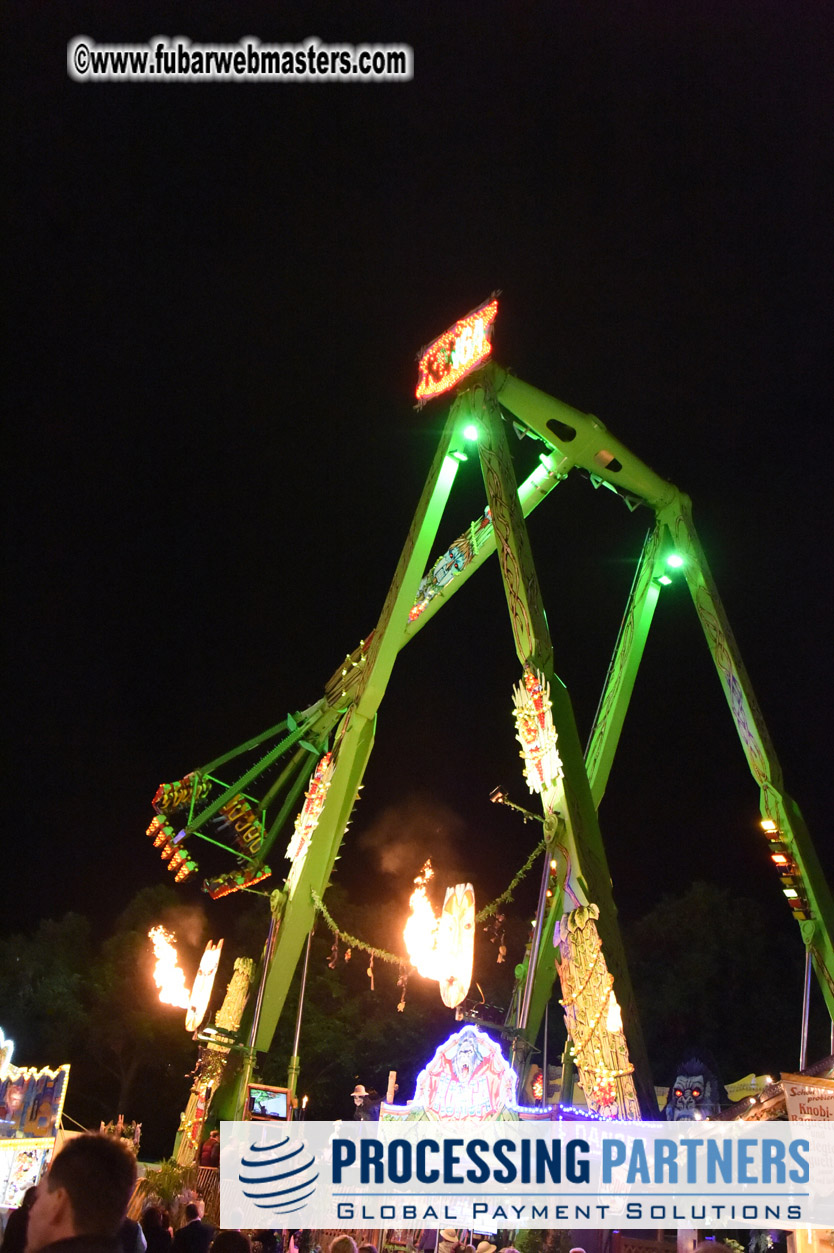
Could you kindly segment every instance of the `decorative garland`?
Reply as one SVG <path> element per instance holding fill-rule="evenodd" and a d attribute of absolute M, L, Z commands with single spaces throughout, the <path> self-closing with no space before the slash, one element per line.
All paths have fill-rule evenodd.
<path fill-rule="evenodd" d="M 406 956 L 397 956 L 386 951 L 372 946 L 340 929 L 329 913 L 321 898 L 315 890 L 311 887 L 311 897 L 317 910 L 335 937 L 345 945 L 347 950 L 357 949 L 366 953 L 370 956 L 384 962 L 398 966 L 410 964 Z"/>
<path fill-rule="evenodd" d="M 393 965 L 409 967 L 410 963 L 408 957 L 395 955 L 385 950 L 372 946 L 342 930 L 332 918 L 318 893 L 311 887 L 311 896 L 315 907 L 336 939 L 345 945 L 348 952 L 355 949 L 365 952 L 371 957 Z M 512 900 L 514 891 L 529 872 L 536 860 L 546 848 L 546 840 L 542 839 L 532 852 L 503 893 L 477 913 L 475 921 L 479 923 L 496 914 L 500 906 L 507 901 Z"/>
<path fill-rule="evenodd" d="M 547 847 L 544 837 L 532 852 L 522 867 L 502 894 L 476 914 L 476 922 L 481 922 L 496 913 L 501 904 L 512 899 L 514 890 L 527 875 L 538 857 Z"/>

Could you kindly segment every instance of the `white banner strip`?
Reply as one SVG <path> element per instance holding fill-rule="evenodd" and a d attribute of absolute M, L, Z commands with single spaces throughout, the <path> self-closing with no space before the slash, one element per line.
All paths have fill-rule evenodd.
<path fill-rule="evenodd" d="M 220 1173 L 221 1225 L 225 1228 L 288 1227 L 322 1229 L 451 1227 L 482 1232 L 505 1228 L 756 1228 L 834 1227 L 834 1126 L 824 1123 L 724 1122 L 648 1123 L 606 1121 L 589 1123 L 509 1122 L 310 1122 L 294 1123 L 254 1122 L 221 1123 Z"/>

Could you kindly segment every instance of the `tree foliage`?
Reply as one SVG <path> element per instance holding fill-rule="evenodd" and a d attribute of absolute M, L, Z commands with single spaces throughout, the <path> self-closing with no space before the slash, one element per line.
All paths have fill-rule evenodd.
<path fill-rule="evenodd" d="M 750 1073 L 773 1073 L 796 1066 L 800 1027 L 804 951 L 796 926 L 781 912 L 770 919 L 757 904 L 709 883 L 696 882 L 680 895 L 663 897 L 653 909 L 626 932 L 628 958 L 649 1055 L 657 1084 L 669 1084 L 684 1053 L 698 1047 L 709 1050 L 718 1062 L 720 1078 L 729 1083 Z M 828 1051 L 823 1039 L 815 1043 L 819 1056 Z"/>
<path fill-rule="evenodd" d="M 72 1121 L 92 1128 L 120 1113 L 143 1124 L 142 1157 L 162 1157 L 170 1153 L 197 1056 L 196 1046 L 184 1028 L 182 1011 L 161 1005 L 151 978 L 152 950 L 146 932 L 159 921 L 176 932 L 186 974 L 193 975 L 205 935 L 203 912 L 185 908 L 172 888 L 162 886 L 137 893 L 109 935 L 95 936 L 87 919 L 75 914 L 40 922 L 31 933 L 0 940 L 0 1026 L 16 1041 L 15 1062 L 36 1066 L 72 1063 L 65 1111 Z M 708 884 L 698 882 L 680 895 L 666 897 L 626 932 L 628 956 L 656 1083 L 667 1083 L 684 1052 L 700 1046 L 713 1052 L 725 1083 L 754 1071 L 767 1074 L 797 1064 L 804 952 L 794 925 L 776 927 L 757 905 Z M 320 922 L 312 944 L 301 1028 L 299 1095 L 309 1095 L 309 1117 L 351 1117 L 351 1091 L 358 1082 L 385 1095 L 389 1070 L 397 1070 L 398 1102 L 412 1097 L 417 1076 L 439 1043 L 458 1027 L 453 1012 L 442 1006 L 436 985 L 410 974 L 404 1012 L 399 1012 L 398 968 L 376 963 L 371 981 L 367 954 L 333 949 L 333 934 Z M 213 1004 L 218 1007 L 237 956 L 260 958 L 269 924 L 267 899 L 253 895 L 226 902 L 214 916 L 213 937 L 227 936 Z M 402 900 L 351 902 L 335 887 L 327 900 L 340 927 L 392 952 L 401 948 Z M 514 963 L 521 958 L 529 915 L 512 909 L 507 917 L 507 962 L 496 965 L 497 948 L 479 934 L 476 944 L 476 977 L 489 1001 L 504 1005 L 509 997 Z M 299 968 L 270 1051 L 259 1055 L 257 1075 L 264 1081 L 284 1085 L 293 1043 L 301 973 Z M 826 1017 L 819 1013 L 808 1051 L 811 1058 L 827 1053 Z M 551 1058 L 555 1061 L 558 1014 L 551 1006 Z"/>

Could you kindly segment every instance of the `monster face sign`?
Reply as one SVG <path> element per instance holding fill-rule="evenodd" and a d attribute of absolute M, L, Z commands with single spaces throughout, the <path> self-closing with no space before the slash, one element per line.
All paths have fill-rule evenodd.
<path fill-rule="evenodd" d="M 421 352 L 418 365 L 419 377 L 416 395 L 421 404 L 433 397 L 447 391 L 483 363 L 492 352 L 491 334 L 498 307 L 497 299 L 493 299 L 459 321 Z"/>

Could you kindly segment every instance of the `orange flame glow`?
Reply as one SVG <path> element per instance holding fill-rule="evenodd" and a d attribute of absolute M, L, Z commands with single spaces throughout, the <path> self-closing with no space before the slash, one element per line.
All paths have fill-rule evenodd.
<path fill-rule="evenodd" d="M 156 962 L 153 974 L 154 981 L 159 990 L 159 998 L 162 1003 L 185 1009 L 189 1009 L 190 999 L 190 992 L 186 984 L 184 973 L 178 964 L 174 936 L 159 924 L 150 930 L 148 934 L 153 943 Z"/>
<path fill-rule="evenodd" d="M 442 911 L 436 916 L 427 894 L 427 885 L 433 876 L 431 864 L 428 860 L 415 881 L 415 889 L 410 898 L 410 914 L 403 933 L 410 960 L 420 974 L 439 983 L 441 998 L 447 1006 L 454 1008 L 466 998 L 471 981 L 474 949 L 475 907 L 474 891 L 470 882 L 447 888 Z"/>
<path fill-rule="evenodd" d="M 403 933 L 407 951 L 411 962 L 422 976 L 439 981 L 442 973 L 438 944 L 439 921 L 428 898 L 426 886 L 433 876 L 431 861 L 427 860 L 420 873 L 414 880 L 415 889 L 410 898 L 410 914 Z"/>

